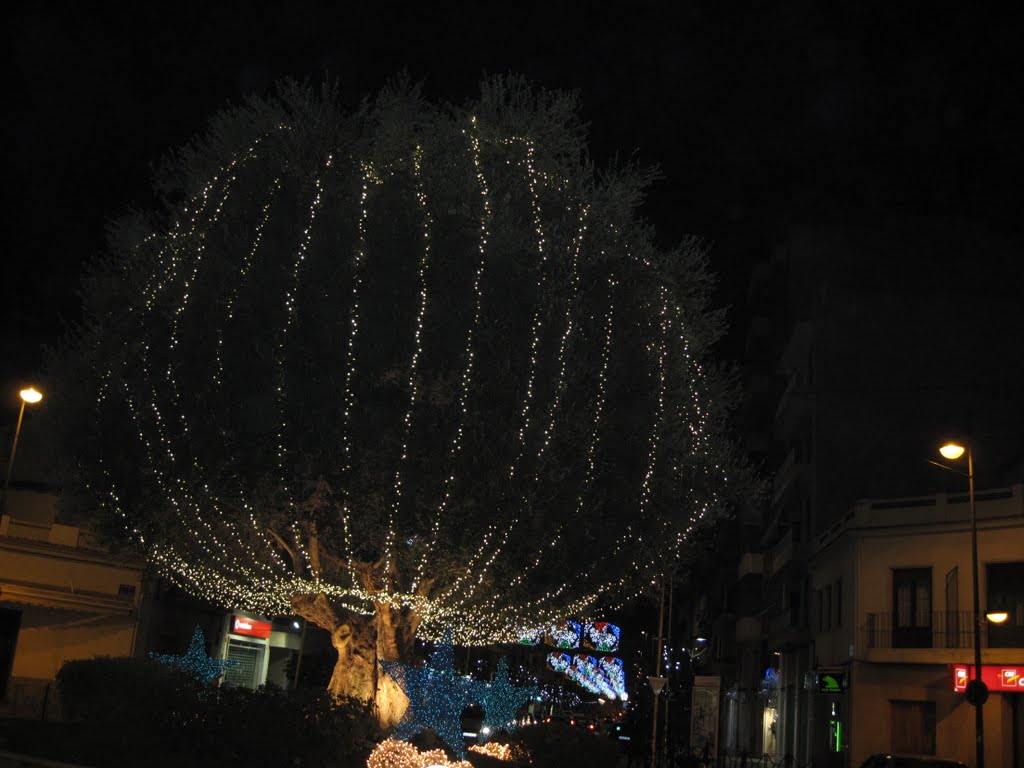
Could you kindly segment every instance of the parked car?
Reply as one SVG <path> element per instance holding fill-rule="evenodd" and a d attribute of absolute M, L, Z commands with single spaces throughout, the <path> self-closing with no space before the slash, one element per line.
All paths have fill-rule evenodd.
<path fill-rule="evenodd" d="M 918 756 L 883 754 L 874 754 L 861 764 L 861 768 L 968 768 L 965 764 L 959 761 L 941 758 Z"/>

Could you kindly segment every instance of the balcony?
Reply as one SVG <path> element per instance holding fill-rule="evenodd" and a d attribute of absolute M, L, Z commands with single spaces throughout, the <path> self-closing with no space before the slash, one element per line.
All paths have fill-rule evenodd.
<path fill-rule="evenodd" d="M 767 577 L 773 577 L 785 570 L 790 564 L 803 561 L 804 555 L 804 546 L 794 538 L 794 528 L 789 528 L 778 541 L 765 555 L 764 571 Z"/>
<path fill-rule="evenodd" d="M 973 612 L 935 612 L 917 617 L 916 626 L 894 626 L 893 615 L 889 613 L 870 613 L 862 630 L 864 647 L 870 649 L 969 649 L 974 647 Z M 1024 648 L 1024 626 L 1013 623 L 994 625 L 983 622 L 981 640 L 983 648 Z"/>

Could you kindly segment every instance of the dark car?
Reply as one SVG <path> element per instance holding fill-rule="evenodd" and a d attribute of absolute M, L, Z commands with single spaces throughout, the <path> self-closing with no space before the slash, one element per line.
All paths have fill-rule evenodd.
<path fill-rule="evenodd" d="M 968 768 L 965 764 L 959 761 L 932 757 L 908 756 L 885 754 L 874 754 L 861 764 L 861 768 Z"/>

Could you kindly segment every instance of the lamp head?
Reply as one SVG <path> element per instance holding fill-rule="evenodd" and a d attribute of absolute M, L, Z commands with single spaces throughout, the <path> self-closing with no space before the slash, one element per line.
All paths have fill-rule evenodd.
<path fill-rule="evenodd" d="M 964 453 L 966 449 L 965 446 L 957 442 L 949 441 L 940 447 L 939 450 L 940 454 L 945 458 L 949 460 L 955 460 L 960 458 Z"/>
<path fill-rule="evenodd" d="M 1004 622 L 1008 619 L 1009 615 L 1006 611 L 997 610 L 986 613 L 986 618 L 990 623 L 1000 624 Z"/>
<path fill-rule="evenodd" d="M 23 401 L 30 404 L 34 404 L 40 402 L 43 398 L 43 394 L 33 387 L 29 387 L 21 390 L 19 394 Z"/>

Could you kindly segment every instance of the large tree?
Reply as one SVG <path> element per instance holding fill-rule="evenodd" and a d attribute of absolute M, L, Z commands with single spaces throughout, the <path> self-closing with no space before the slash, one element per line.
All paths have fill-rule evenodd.
<path fill-rule="evenodd" d="M 722 330 L 720 315 L 710 311 L 706 254 L 696 239 L 662 251 L 636 213 L 652 174 L 625 163 L 598 172 L 588 158 L 575 98 L 502 77 L 483 82 L 479 98 L 462 107 L 426 103 L 416 88 L 398 83 L 352 111 L 341 108 L 334 92 L 285 83 L 276 95 L 219 113 L 202 135 L 170 157 L 156 177 L 164 208 L 128 216 L 112 227 L 110 251 L 87 272 L 83 292 L 85 321 L 53 364 L 62 447 L 74 458 L 68 497 L 127 532 L 168 577 L 204 599 L 272 614 L 295 612 L 330 632 L 339 655 L 329 690 L 378 700 L 383 720 L 393 722 L 402 708 L 376 660 L 407 660 L 416 634 L 435 638 L 448 628 L 463 645 L 509 641 L 527 630 L 630 597 L 681 551 L 694 527 L 723 513 L 735 464 L 726 432 L 728 389 L 706 357 Z"/>

